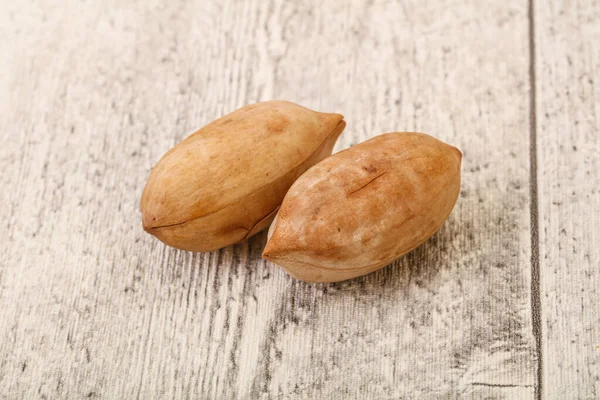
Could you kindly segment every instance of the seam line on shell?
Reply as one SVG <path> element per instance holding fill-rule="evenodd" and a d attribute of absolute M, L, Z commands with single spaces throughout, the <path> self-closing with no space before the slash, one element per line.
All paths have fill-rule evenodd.
<path fill-rule="evenodd" d="M 369 181 L 368 182 L 357 189 L 352 191 L 347 194 L 347 196 L 349 196 L 365 188 L 373 182 L 388 172 L 386 171 L 385 171 L 380 174 L 376 176 Z"/>
<path fill-rule="evenodd" d="M 279 209 L 279 205 L 265 215 L 260 219 L 253 224 L 250 229 L 243 227 L 243 229 L 247 229 L 247 232 L 241 241 L 243 241 L 247 239 L 249 234 L 251 233 L 258 224 L 262 222 L 268 218 L 275 212 Z"/>
<path fill-rule="evenodd" d="M 368 270 L 380 266 L 386 266 L 391 264 L 408 253 L 415 249 L 423 243 L 419 243 L 419 244 L 407 250 L 399 255 L 393 257 L 382 262 L 372 264 L 367 266 L 356 268 L 335 268 L 319 266 L 315 264 L 309 262 L 303 261 L 295 261 L 291 260 L 281 257 L 266 255 L 266 258 L 270 260 L 282 260 L 290 262 L 300 263 L 309 265 L 315 268 L 322 270 L 338 272 L 346 272 Z M 271 261 L 275 263 L 275 261 Z"/>

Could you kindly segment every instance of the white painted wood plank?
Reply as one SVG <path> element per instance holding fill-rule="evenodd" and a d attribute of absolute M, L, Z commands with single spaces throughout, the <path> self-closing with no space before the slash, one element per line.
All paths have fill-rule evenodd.
<path fill-rule="evenodd" d="M 276 2 L 252 0 L 230 2 L 182 1 L 111 1 L 2 5 L 3 93 L 1 100 L 0 215 L 5 227 L 0 246 L 0 398 L 364 398 L 533 398 L 535 358 L 530 306 L 530 268 L 527 9 L 522 1 L 336 1 Z M 433 239 L 393 266 L 360 279 L 332 285 L 301 284 L 259 257 L 267 235 L 207 255 L 173 251 L 142 232 L 138 202 L 149 169 L 168 148 L 205 123 L 244 104 L 273 98 L 283 98 L 323 111 L 343 112 L 349 124 L 337 150 L 390 130 L 421 130 L 459 147 L 464 151 L 463 190 L 455 211 L 444 228 Z"/>
<path fill-rule="evenodd" d="M 538 176 L 539 193 L 541 292 L 543 319 L 543 353 L 544 395 L 550 399 L 600 399 L 600 157 L 600 3 L 589 1 L 568 2 L 545 0 L 535 3 L 536 36 Z"/>

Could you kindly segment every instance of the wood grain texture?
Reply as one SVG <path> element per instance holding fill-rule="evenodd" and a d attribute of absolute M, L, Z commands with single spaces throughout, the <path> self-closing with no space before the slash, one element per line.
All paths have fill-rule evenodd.
<path fill-rule="evenodd" d="M 216 398 L 220 399 L 301 398 L 356 399 L 437 398 L 533 398 L 536 363 L 530 305 L 528 34 L 527 7 L 523 1 L 329 1 L 277 2 L 253 0 L 228 2 L 188 1 L 116 1 L 1 4 L 2 77 L 0 171 L 0 219 L 4 225 L 0 249 L 0 398 Z M 341 149 L 387 131 L 422 130 L 463 150 L 463 187 L 457 206 L 443 229 L 431 240 L 394 265 L 362 278 L 333 285 L 299 283 L 259 257 L 267 236 L 263 233 L 243 244 L 204 255 L 171 250 L 142 231 L 138 200 L 151 167 L 169 148 L 202 125 L 245 104 L 273 98 L 287 99 L 317 110 L 344 113 L 349 124 L 336 148 Z"/>
<path fill-rule="evenodd" d="M 600 3 L 584 1 L 568 2 L 546 0 L 536 2 L 536 9 L 537 112 L 540 236 L 541 295 L 543 318 L 543 350 L 544 396 L 550 399 L 600 399 L 600 157 L 600 46 Z"/>

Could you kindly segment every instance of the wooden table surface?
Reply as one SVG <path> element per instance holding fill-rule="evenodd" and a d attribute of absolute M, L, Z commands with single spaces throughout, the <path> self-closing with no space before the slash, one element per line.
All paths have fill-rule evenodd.
<path fill-rule="evenodd" d="M 493 399 L 599 399 L 600 391 L 600 2 L 587 0 L 454 0 L 218 1 L 3 1 L 0 7 L 0 222 L 0 399 L 400 399 L 488 398 Z M 349 125 L 336 146 L 337 151 L 384 132 L 423 131 L 459 147 L 464 152 L 462 192 L 452 214 L 440 233 L 395 264 L 368 276 L 336 284 L 299 283 L 259 256 L 267 238 L 264 232 L 245 243 L 206 254 L 172 250 L 142 231 L 139 198 L 149 171 L 162 154 L 197 128 L 243 105 L 267 99 L 287 99 L 317 110 L 343 113 Z"/>

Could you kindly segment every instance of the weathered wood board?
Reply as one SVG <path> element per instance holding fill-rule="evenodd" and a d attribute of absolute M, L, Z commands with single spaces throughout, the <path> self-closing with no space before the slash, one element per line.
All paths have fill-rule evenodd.
<path fill-rule="evenodd" d="M 547 0 L 536 2 L 535 20 L 538 165 L 538 179 L 540 230 L 540 264 L 543 346 L 543 394 L 546 399 L 600 399 L 600 137 L 600 3 L 584 1 L 568 2 Z"/>

